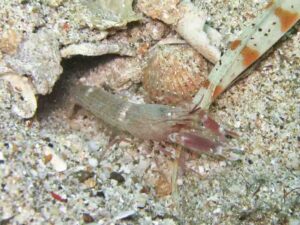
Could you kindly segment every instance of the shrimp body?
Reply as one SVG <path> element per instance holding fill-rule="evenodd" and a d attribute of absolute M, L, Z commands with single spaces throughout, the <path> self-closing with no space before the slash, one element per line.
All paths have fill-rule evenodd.
<path fill-rule="evenodd" d="M 217 151 L 218 148 L 225 139 L 225 135 L 230 133 L 223 129 L 211 118 L 203 111 L 197 108 L 192 109 L 155 104 L 138 104 L 132 103 L 118 96 L 112 94 L 100 88 L 78 85 L 74 90 L 74 99 L 75 103 L 83 107 L 108 124 L 118 129 L 129 133 L 134 136 L 144 140 L 165 141 L 176 143 L 181 145 L 195 152 L 199 153 L 203 152 L 210 153 Z"/>

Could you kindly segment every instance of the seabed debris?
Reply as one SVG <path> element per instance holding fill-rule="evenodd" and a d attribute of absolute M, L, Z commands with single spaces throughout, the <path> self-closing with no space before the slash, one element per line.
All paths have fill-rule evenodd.
<path fill-rule="evenodd" d="M 78 0 L 74 1 L 56 0 L 39 1 L 1 0 L 0 5 L 0 127 L 0 224 L 212 224 L 300 224 L 300 131 L 299 103 L 300 73 L 300 29 L 299 25 L 300 3 L 292 0 L 221 1 L 139 0 Z M 166 108 L 189 107 L 193 111 L 193 104 L 203 109 L 209 109 L 209 115 L 225 128 L 234 131 L 240 137 L 229 139 L 224 148 L 229 154 L 221 158 L 205 154 L 193 155 L 185 148 L 163 141 L 144 140 L 140 136 L 143 132 L 135 127 L 136 135 L 124 134 L 95 116 L 86 109 L 78 107 L 71 113 L 73 92 L 77 84 L 100 87 L 130 104 L 149 104 L 164 98 L 167 93 L 155 93 L 166 83 L 160 83 L 149 90 L 144 86 L 145 72 L 153 67 L 153 53 L 166 49 L 176 57 L 171 60 L 181 63 L 153 69 L 161 73 L 178 67 L 188 72 L 205 68 L 205 82 L 186 99 Z M 202 55 L 200 60 L 206 60 L 204 67 L 195 67 L 194 62 L 183 63 L 190 53 Z M 251 66 L 246 72 L 248 76 L 229 87 L 244 70 Z M 205 133 L 207 138 L 216 137 L 216 143 L 222 142 L 222 135 Z M 126 116 L 126 110 L 121 110 L 119 116 Z M 218 133 L 226 130 L 211 129 Z M 172 84 L 167 87 L 172 94 Z M 153 128 L 150 122 L 148 132 Z"/>

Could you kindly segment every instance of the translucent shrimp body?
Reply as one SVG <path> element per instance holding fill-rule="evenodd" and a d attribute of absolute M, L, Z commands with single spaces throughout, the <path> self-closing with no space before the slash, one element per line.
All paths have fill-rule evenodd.
<path fill-rule="evenodd" d="M 197 108 L 191 110 L 180 107 L 175 107 L 156 104 L 135 104 L 121 98 L 121 97 L 111 94 L 100 88 L 78 85 L 74 90 L 73 96 L 75 103 L 85 108 L 103 121 L 119 130 L 127 132 L 136 137 L 146 140 L 165 141 L 177 143 L 197 153 L 214 153 L 225 139 L 227 132 L 223 129 L 203 111 Z"/>

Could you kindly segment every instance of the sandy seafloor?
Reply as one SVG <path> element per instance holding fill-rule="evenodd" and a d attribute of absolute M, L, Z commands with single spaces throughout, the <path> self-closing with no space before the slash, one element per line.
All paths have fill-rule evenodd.
<path fill-rule="evenodd" d="M 84 224 L 91 221 L 96 224 L 288 224 L 293 225 L 300 224 L 300 170 L 299 137 L 300 62 L 300 33 L 298 25 L 273 48 L 271 52 L 242 80 L 229 89 L 213 104 L 210 110 L 216 120 L 237 132 L 241 136 L 230 143 L 245 152 L 238 160 L 219 160 L 205 156 L 187 158 L 185 174 L 178 173 L 177 189 L 169 195 L 171 186 L 170 181 L 177 164 L 171 156 L 160 151 L 158 143 L 145 142 L 127 135 L 122 141 L 107 148 L 108 143 L 113 131 L 87 111 L 80 109 L 72 117 L 68 116 L 71 107 L 70 94 L 73 85 L 78 79 L 99 71 L 118 57 L 75 57 L 62 62 L 64 70 L 51 95 L 40 97 L 38 111 L 33 119 L 23 120 L 5 110 L 0 111 L 0 181 L 1 185 L 0 200 L 0 224 Z M 213 0 L 200 4 L 201 1 L 194 1 L 207 10 L 213 27 L 217 27 L 224 38 L 224 44 L 235 37 L 234 31 L 238 32 L 248 22 L 242 22 L 254 17 L 265 3 L 264 1 L 223 1 Z M 55 162 L 48 157 L 49 153 L 58 157 L 62 161 Z M 170 144 L 162 148 L 173 148 Z M 57 171 L 67 166 L 61 173 Z M 56 193 L 61 199 L 55 198 Z"/>

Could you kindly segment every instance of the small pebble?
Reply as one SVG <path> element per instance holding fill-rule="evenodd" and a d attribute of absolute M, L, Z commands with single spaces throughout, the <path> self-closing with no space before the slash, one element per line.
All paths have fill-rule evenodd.
<path fill-rule="evenodd" d="M 90 178 L 86 180 L 85 180 L 84 184 L 88 187 L 91 188 L 95 187 L 97 183 L 95 179 L 94 178 Z"/>
<path fill-rule="evenodd" d="M 103 198 L 105 198 L 105 195 L 103 191 L 98 191 L 96 194 L 96 196 Z"/>
<path fill-rule="evenodd" d="M 222 213 L 222 209 L 218 208 L 216 208 L 213 212 L 213 214 L 218 214 Z"/>
<path fill-rule="evenodd" d="M 67 212 L 67 208 L 63 205 L 61 205 L 59 209 L 60 212 L 64 214 Z"/>
<path fill-rule="evenodd" d="M 205 168 L 203 166 L 199 166 L 198 170 L 199 174 L 203 175 L 207 172 L 205 172 Z"/>
<path fill-rule="evenodd" d="M 241 122 L 239 121 L 235 121 L 234 126 L 235 128 L 239 128 L 241 126 Z"/>
<path fill-rule="evenodd" d="M 94 141 L 89 141 L 88 144 L 88 149 L 91 151 L 96 151 L 100 149 L 100 147 L 99 143 L 98 143 Z"/>
<path fill-rule="evenodd" d="M 0 164 L 4 164 L 5 160 L 2 152 L 0 152 Z"/>
<path fill-rule="evenodd" d="M 140 194 L 142 195 L 137 195 L 136 200 L 136 206 L 139 208 L 144 208 L 146 206 L 147 200 L 148 199 L 146 194 Z"/>
<path fill-rule="evenodd" d="M 98 160 L 95 158 L 92 158 L 88 159 L 88 162 L 91 167 L 97 167 L 98 165 Z"/>
<path fill-rule="evenodd" d="M 83 213 L 83 216 L 82 217 L 84 222 L 86 223 L 90 223 L 94 222 L 94 218 L 89 214 L 87 213 Z"/>
<path fill-rule="evenodd" d="M 116 172 L 112 172 L 110 175 L 110 179 L 116 180 L 119 184 L 122 183 L 126 182 L 125 181 L 125 179 L 120 173 Z"/>
<path fill-rule="evenodd" d="M 44 164 L 45 164 L 49 163 L 52 159 L 53 158 L 52 154 L 48 154 L 44 156 Z"/>
<path fill-rule="evenodd" d="M 76 172 L 74 175 L 79 181 L 80 182 L 82 183 L 91 178 L 94 176 L 94 173 L 89 171 L 83 170 Z"/>
<path fill-rule="evenodd" d="M 183 186 L 183 180 L 181 179 L 177 179 L 177 185 L 181 186 L 182 184 Z"/>

